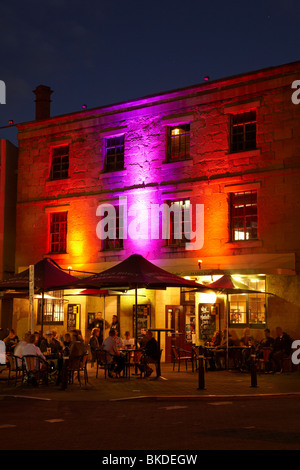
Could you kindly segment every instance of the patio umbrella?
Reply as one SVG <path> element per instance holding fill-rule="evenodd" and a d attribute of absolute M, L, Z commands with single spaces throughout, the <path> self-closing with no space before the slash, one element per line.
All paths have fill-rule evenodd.
<path fill-rule="evenodd" d="M 137 344 L 137 291 L 139 288 L 154 289 L 165 289 L 168 287 L 187 287 L 201 290 L 204 292 L 211 292 L 212 290 L 203 285 L 190 280 L 184 279 L 157 266 L 152 263 L 139 254 L 135 254 L 130 256 L 115 266 L 97 274 L 76 282 L 76 287 L 95 288 L 108 288 L 131 289 L 135 289 L 135 340 Z"/>
<path fill-rule="evenodd" d="M 49 258 L 45 258 L 34 265 L 34 292 L 42 295 L 42 319 L 41 330 L 43 334 L 44 306 L 44 294 L 48 291 L 61 290 L 65 288 L 69 285 L 78 281 L 79 279 L 63 271 L 55 261 Z M 0 281 L 0 290 L 2 291 L 14 289 L 20 291 L 28 290 L 30 282 L 29 268 L 22 272 L 6 280 Z"/>
<path fill-rule="evenodd" d="M 228 296 L 231 294 L 244 294 L 248 293 L 249 294 L 262 293 L 262 291 L 256 290 L 251 289 L 245 284 L 237 280 L 233 276 L 226 274 L 217 280 L 207 285 L 207 287 L 213 289 L 222 294 L 226 294 L 226 313 L 227 335 L 226 360 L 227 368 L 228 366 L 228 341 L 229 333 L 228 329 L 229 323 L 229 313 L 230 315 Z"/>

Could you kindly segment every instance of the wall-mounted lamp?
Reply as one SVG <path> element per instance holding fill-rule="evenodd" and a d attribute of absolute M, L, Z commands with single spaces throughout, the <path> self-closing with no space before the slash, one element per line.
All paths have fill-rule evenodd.
<path fill-rule="evenodd" d="M 72 271 L 72 266 L 68 266 L 69 274 L 70 274 L 71 269 Z"/>
<path fill-rule="evenodd" d="M 198 260 L 198 266 L 199 270 L 201 270 L 202 260 Z"/>

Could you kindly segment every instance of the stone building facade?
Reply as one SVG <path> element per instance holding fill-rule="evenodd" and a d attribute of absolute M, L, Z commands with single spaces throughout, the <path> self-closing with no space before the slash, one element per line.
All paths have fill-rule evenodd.
<path fill-rule="evenodd" d="M 16 226 L 16 204 L 17 178 L 18 148 L 6 139 L 0 139 L 0 280 L 6 279 L 15 272 L 15 258 Z M 1 322 L 2 331 L 6 334 L 7 328 L 12 328 L 12 299 L 6 299 L 0 302 Z"/>
<path fill-rule="evenodd" d="M 46 111 L 39 114 L 42 118 L 18 126 L 19 155 L 17 209 L 16 271 L 21 271 L 47 255 L 73 274 L 80 271 L 98 272 L 114 265 L 131 254 L 138 253 L 165 269 L 206 283 L 226 273 L 239 277 L 246 285 L 274 294 L 230 297 L 230 328 L 240 337 L 244 328 L 249 326 L 254 337 L 262 338 L 264 328 L 269 327 L 273 333 L 278 324 L 295 338 L 300 338 L 300 188 L 300 105 L 292 101 L 293 85 L 300 77 L 300 61 L 171 91 L 130 101 L 54 117 L 50 117 L 48 106 L 52 90 L 44 86 L 37 95 L 37 110 L 46 103 Z M 208 298 L 200 294 L 182 293 L 178 288 L 164 291 L 140 291 L 139 304 L 144 305 L 148 323 L 157 327 L 172 326 L 182 333 L 184 340 L 198 343 L 207 339 L 205 328 L 222 329 L 226 326 L 224 297 Z M 66 309 L 77 311 L 77 324 L 87 335 L 89 322 L 96 312 L 104 309 L 104 298 L 70 296 L 63 313 L 53 326 L 60 331 L 68 330 Z M 107 296 L 105 307 L 106 318 L 110 321 L 112 314 L 119 314 L 122 335 L 128 329 L 133 335 L 132 322 L 133 296 Z M 164 239 L 161 232 L 165 218 L 155 227 L 151 215 L 151 208 L 162 205 L 177 208 L 184 217 L 192 216 L 196 238 L 190 240 L 188 229 L 171 214 L 167 225 L 171 233 Z M 99 236 L 104 205 L 113 206 L 117 217 L 115 237 L 101 241 Z M 13 322 L 17 330 L 26 328 L 26 302 L 15 299 Z M 127 208 L 127 232 L 122 224 L 125 204 Z M 46 99 L 38 101 L 42 91 Z M 207 318 L 209 325 L 204 325 L 203 318 Z M 36 310 L 38 330 L 38 304 Z"/>

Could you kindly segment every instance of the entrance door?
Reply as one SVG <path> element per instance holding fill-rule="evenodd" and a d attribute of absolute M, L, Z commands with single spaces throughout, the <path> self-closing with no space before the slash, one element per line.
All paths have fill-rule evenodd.
<path fill-rule="evenodd" d="M 170 328 L 174 330 L 174 333 L 166 336 L 166 362 L 171 362 L 172 358 L 171 351 L 172 346 L 175 346 L 183 348 L 185 344 L 185 315 L 183 306 L 179 305 L 167 305 L 165 310 L 166 314 L 166 328 Z"/>

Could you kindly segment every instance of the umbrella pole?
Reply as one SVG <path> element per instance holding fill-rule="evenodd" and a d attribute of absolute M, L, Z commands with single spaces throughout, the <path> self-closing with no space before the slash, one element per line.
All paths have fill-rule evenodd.
<path fill-rule="evenodd" d="M 229 356 L 229 349 L 228 351 L 229 343 L 229 297 L 227 292 L 226 297 L 226 301 L 227 307 L 226 305 L 227 317 L 227 322 L 226 320 L 227 326 L 226 324 L 227 330 L 227 338 L 226 355 L 226 367 L 228 370 L 229 362 L 228 364 Z"/>
<path fill-rule="evenodd" d="M 105 293 L 103 296 L 103 342 L 105 338 L 105 324 L 106 320 L 105 315 Z"/>
<path fill-rule="evenodd" d="M 44 289 L 42 292 L 42 311 L 41 326 L 41 337 L 43 337 L 43 333 L 44 319 Z"/>
<path fill-rule="evenodd" d="M 138 318 L 137 317 L 137 304 L 138 300 L 137 291 L 137 286 L 135 289 L 135 344 L 137 349 L 138 339 L 138 335 L 137 331 L 138 327 L 137 322 Z"/>

